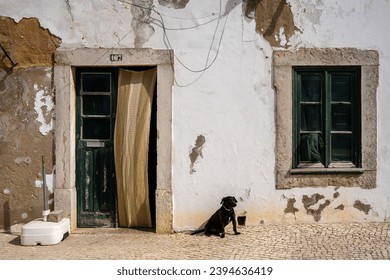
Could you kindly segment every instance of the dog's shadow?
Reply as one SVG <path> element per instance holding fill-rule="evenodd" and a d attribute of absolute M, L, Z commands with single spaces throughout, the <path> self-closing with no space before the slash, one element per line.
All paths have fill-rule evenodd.
<path fill-rule="evenodd" d="M 203 233 L 204 235 L 204 231 L 202 232 L 198 232 L 204 230 L 205 228 L 205 226 L 208 221 L 207 219 L 206 221 L 205 221 L 197 228 L 193 230 L 191 230 L 187 233 L 189 234 L 192 235 L 190 234 L 197 235 L 201 235 Z"/>

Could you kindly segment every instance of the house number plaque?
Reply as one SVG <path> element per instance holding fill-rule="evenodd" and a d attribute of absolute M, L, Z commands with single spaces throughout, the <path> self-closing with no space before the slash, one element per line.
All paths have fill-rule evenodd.
<path fill-rule="evenodd" d="M 122 61 L 122 54 L 110 54 L 110 61 L 114 62 L 117 61 Z"/>

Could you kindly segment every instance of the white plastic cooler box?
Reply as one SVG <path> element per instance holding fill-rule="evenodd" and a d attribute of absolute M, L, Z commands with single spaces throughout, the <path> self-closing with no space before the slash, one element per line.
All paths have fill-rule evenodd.
<path fill-rule="evenodd" d="M 54 245 L 59 243 L 70 234 L 70 222 L 69 218 L 62 218 L 62 220 L 58 222 L 51 222 L 47 221 L 50 211 L 48 208 L 46 197 L 47 196 L 46 183 L 46 176 L 44 156 L 42 154 L 42 178 L 43 200 L 43 204 L 42 219 L 32 221 L 22 226 L 20 238 L 21 238 L 21 245 Z"/>
<path fill-rule="evenodd" d="M 59 222 L 49 222 L 40 220 L 32 221 L 22 226 L 21 235 L 21 245 L 33 246 L 34 245 L 54 245 L 59 243 L 65 238 L 69 235 L 70 227 L 70 222 L 69 218 L 64 218 Z"/>

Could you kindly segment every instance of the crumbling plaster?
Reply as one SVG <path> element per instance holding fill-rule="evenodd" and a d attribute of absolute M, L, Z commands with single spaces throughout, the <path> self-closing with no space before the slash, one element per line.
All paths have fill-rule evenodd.
<path fill-rule="evenodd" d="M 42 156 L 46 157 L 47 178 L 49 197 L 48 201 L 49 205 L 53 210 L 54 175 L 53 138 L 54 107 L 54 97 L 52 85 L 52 76 L 53 53 L 60 43 L 59 38 L 53 35 L 46 29 L 42 28 L 37 18 L 23 19 L 17 22 L 7 17 L 0 17 L 0 42 L 11 58 L 15 65 L 11 71 L 12 63 L 1 50 L 0 57 L 0 141 L 1 145 L 0 152 L 1 157 L 0 166 L 0 228 L 8 230 L 15 224 L 24 223 L 41 215 L 43 204 L 41 161 Z"/>
<path fill-rule="evenodd" d="M 290 45 L 289 40 L 294 34 L 298 30 L 294 24 L 294 18 L 289 4 L 284 0 L 248 0 L 244 2 L 244 14 L 248 17 L 253 17 L 256 22 L 256 31 L 260 34 L 274 47 L 284 47 L 286 48 Z"/>
<path fill-rule="evenodd" d="M 42 188 L 41 156 L 44 155 L 46 159 L 47 181 L 50 185 L 49 192 L 49 205 L 53 210 L 53 168 L 54 162 L 53 153 L 54 149 L 53 142 L 53 130 L 40 131 L 41 126 L 36 109 L 40 110 L 44 109 L 48 117 L 52 120 L 52 111 L 36 105 L 46 98 L 51 99 L 51 68 L 43 67 L 34 67 L 25 69 L 16 69 L 10 73 L 0 69 L 0 152 L 1 157 L 0 166 L 0 228 L 9 229 L 12 225 L 26 222 L 40 216 L 43 207 Z M 42 89 L 35 88 L 39 84 Z"/>
<path fill-rule="evenodd" d="M 19 68 L 24 68 L 36 66 L 49 66 L 53 65 L 53 53 L 60 44 L 61 40 L 52 34 L 48 30 L 41 27 L 38 18 L 24 18 L 18 22 L 16 22 L 10 18 L 0 16 L 0 42 L 12 59 L 14 63 L 17 63 Z M 0 66 L 7 67 L 11 67 L 10 61 L 6 58 L 4 53 L 1 50 L 0 55 Z"/>
<path fill-rule="evenodd" d="M 165 34 L 158 14 L 146 12 L 144 17 L 123 1 L 84 1 L 68 0 L 42 1 L 43 7 L 31 2 L 0 0 L 2 8 L 1 15 L 9 17 L 18 22 L 23 18 L 38 18 L 40 26 L 61 39 L 60 49 L 84 48 L 138 47 L 158 49 L 172 48 L 175 55 L 175 84 L 173 88 L 172 129 L 172 181 L 174 230 L 183 230 L 198 227 L 218 206 L 222 195 L 235 195 L 239 200 L 238 211 L 247 211 L 247 224 L 311 222 L 374 221 L 387 220 L 390 191 L 386 183 L 390 181 L 390 144 L 386 142 L 390 135 L 387 125 L 390 113 L 386 106 L 390 101 L 390 82 L 382 77 L 390 76 L 390 35 L 385 29 L 388 24 L 387 11 L 390 5 L 388 1 L 285 0 L 281 1 L 222 1 L 221 11 L 218 1 L 197 0 L 187 1 L 153 1 L 154 9 L 160 12 L 164 20 Z M 275 97 L 272 60 L 273 52 L 281 49 L 289 51 L 307 47 L 314 48 L 351 48 L 376 50 L 379 55 L 379 78 L 377 107 L 378 167 L 374 189 L 338 186 L 339 181 L 319 188 L 307 186 L 284 190 L 275 190 Z M 188 172 L 191 161 L 188 154 L 194 146 L 194 140 L 202 134 L 208 142 L 202 149 L 203 158 L 196 160 L 196 172 Z M 134 31 L 134 22 L 146 20 L 145 31 Z M 59 206 L 71 202 L 65 199 L 75 194 L 67 194 L 68 189 L 62 189 L 64 198 L 57 202 Z M 17 163 L 28 164 L 30 155 L 17 155 Z M 321 198 L 314 204 L 304 204 L 310 197 Z M 29 112 L 35 116 L 34 100 L 30 100 Z M 6 196 L 13 191 L 6 187 L 1 195 Z M 278 6 L 283 21 L 277 20 Z M 263 14 L 266 10 L 273 11 L 272 14 Z M 35 131 L 41 123 L 35 122 Z M 51 85 L 47 82 L 39 85 Z M 94 11 L 99 11 L 98 18 Z"/>

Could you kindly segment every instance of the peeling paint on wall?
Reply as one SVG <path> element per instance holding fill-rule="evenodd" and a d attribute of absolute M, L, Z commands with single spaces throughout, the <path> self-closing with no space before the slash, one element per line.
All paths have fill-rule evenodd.
<path fill-rule="evenodd" d="M 340 212 L 345 211 L 340 217 L 343 217 L 348 211 L 352 207 L 357 209 L 362 212 L 367 216 L 372 208 L 371 204 L 365 204 L 359 200 L 355 200 L 353 204 L 344 203 L 340 201 L 341 195 L 339 191 L 338 192 L 339 187 L 335 187 L 333 194 L 329 194 L 327 195 L 316 193 L 309 195 L 302 195 L 302 203 L 307 215 L 313 216 L 314 220 L 317 222 L 319 222 L 324 214 L 324 210 L 327 208 L 329 209 L 326 216 L 329 217 L 329 213 L 333 215 L 334 211 L 336 210 Z M 284 213 L 287 214 L 291 213 L 295 215 L 300 209 L 295 207 L 296 203 L 296 199 L 293 197 L 289 198 L 282 194 L 282 199 L 287 199 L 287 204 Z M 372 211 L 373 217 L 376 213 Z"/>
<path fill-rule="evenodd" d="M 133 16 L 131 27 L 133 28 L 135 36 L 134 44 L 136 48 L 141 48 L 149 39 L 155 32 L 154 28 L 150 25 L 149 21 L 151 14 L 151 10 L 143 8 L 142 7 L 153 7 L 153 0 L 135 0 L 131 3 L 135 4 L 131 6 L 131 12 Z"/>
<path fill-rule="evenodd" d="M 37 121 L 41 123 L 39 130 L 42 135 L 47 135 L 53 128 L 53 113 L 54 105 L 53 101 L 52 96 L 47 94 L 49 93 L 47 88 L 41 89 L 39 89 L 39 87 L 36 83 L 34 86 L 34 90 L 36 91 L 35 106 L 34 108 L 36 113 L 38 114 Z"/>
<path fill-rule="evenodd" d="M 255 14 L 256 8 L 260 0 L 244 0 L 242 4 L 242 6 L 243 14 L 248 18 L 255 19 Z"/>
<path fill-rule="evenodd" d="M 321 214 L 324 209 L 328 206 L 330 205 L 330 200 L 324 200 L 324 196 L 317 193 L 318 194 L 314 194 L 311 196 L 304 195 L 302 199 L 302 202 L 308 214 L 313 216 L 315 221 L 318 222 L 321 218 Z M 324 201 L 325 202 L 321 203 L 320 203 L 323 199 Z"/>
<path fill-rule="evenodd" d="M 284 213 L 290 213 L 295 215 L 295 213 L 299 211 L 299 209 L 294 207 L 294 205 L 296 201 L 296 199 L 294 198 L 289 198 L 287 201 L 287 205 L 285 209 L 284 208 Z"/>
<path fill-rule="evenodd" d="M 0 180 L 1 184 L 0 195 L 0 229 L 9 230 L 12 225 L 26 222 L 31 219 L 41 216 L 42 202 L 42 189 L 36 188 L 36 179 L 41 170 L 41 158 L 43 154 L 47 160 L 47 170 L 53 170 L 53 133 L 47 133 L 52 127 L 54 108 L 54 98 L 52 94 L 52 68 L 38 66 L 22 68 L 18 67 L 11 71 L 7 71 L 7 66 L 3 64 L 3 70 L 0 64 L 0 152 L 1 156 L 0 167 Z M 49 191 L 53 189 L 52 185 L 53 179 L 47 178 L 47 183 Z M 26 220 L 22 219 L 23 212 L 28 214 Z M 41 122 L 36 121 L 38 114 Z"/>
<path fill-rule="evenodd" d="M 344 210 L 345 206 L 342 204 L 341 204 L 334 209 L 338 210 Z"/>
<path fill-rule="evenodd" d="M 165 6 L 171 8 L 177 9 L 181 9 L 185 8 L 189 1 L 190 0 L 160 0 L 158 1 L 160 5 Z"/>
<path fill-rule="evenodd" d="M 189 155 L 191 163 L 190 166 L 190 174 L 192 174 L 197 171 L 194 169 L 194 165 L 197 160 L 198 160 L 199 156 L 203 158 L 202 150 L 205 142 L 206 141 L 204 136 L 203 135 L 199 135 L 196 140 L 195 142 L 195 146 L 192 149 L 190 154 Z"/>
<path fill-rule="evenodd" d="M 287 4 L 285 0 L 248 0 L 243 2 L 243 11 L 246 17 L 251 18 L 255 18 L 256 22 L 256 31 L 260 34 L 274 47 L 283 47 L 287 48 L 289 45 L 289 40 L 298 29 L 295 25 L 291 7 Z"/>
<path fill-rule="evenodd" d="M 14 160 L 16 164 L 27 164 L 27 165 L 31 163 L 31 158 L 29 157 L 19 157 Z"/>
<path fill-rule="evenodd" d="M 54 185 L 55 175 L 53 174 L 46 174 L 46 186 L 49 193 L 54 193 Z M 37 179 L 36 181 L 35 179 L 35 187 L 40 188 L 42 188 L 43 184 L 43 181 L 41 179 Z"/>
<path fill-rule="evenodd" d="M 354 203 L 353 207 L 363 212 L 367 215 L 368 215 L 369 211 L 372 209 L 371 205 L 362 203 L 360 200 L 356 200 Z"/>

